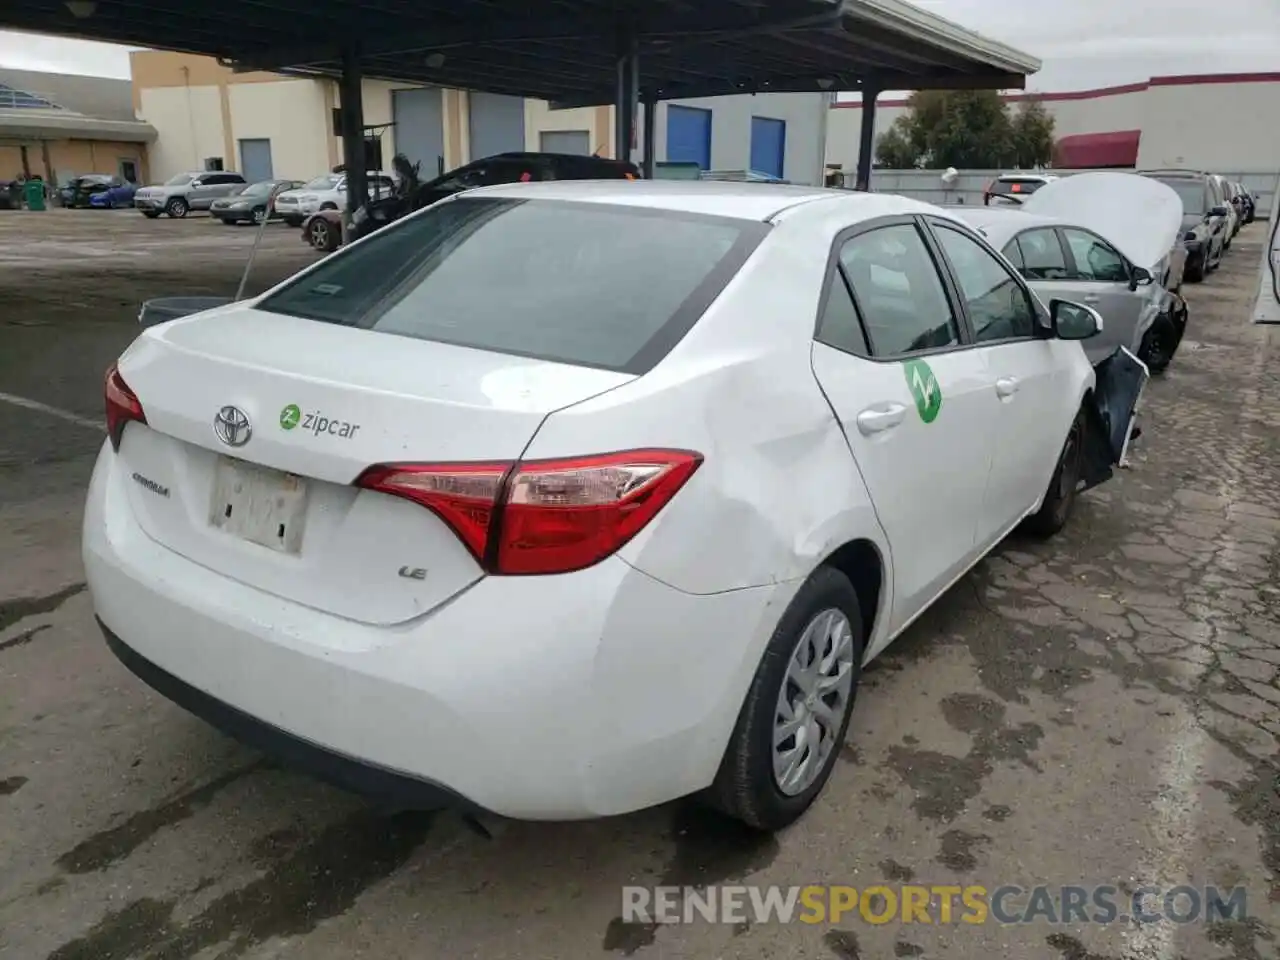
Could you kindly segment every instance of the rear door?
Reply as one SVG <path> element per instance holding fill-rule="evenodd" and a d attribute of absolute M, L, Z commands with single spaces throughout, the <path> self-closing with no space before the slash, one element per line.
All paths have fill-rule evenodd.
<path fill-rule="evenodd" d="M 1083 228 L 1063 227 L 1060 231 L 1070 260 L 1071 276 L 1068 285 L 1076 294 L 1067 298 L 1095 307 L 1104 317 L 1104 329 L 1101 335 L 1086 342 L 1091 354 L 1100 353 L 1105 345 L 1108 353 L 1121 344 L 1135 353 L 1146 328 L 1154 319 L 1153 301 L 1154 285 L 1140 286 L 1131 291 L 1131 268 L 1122 255 L 1102 237 Z"/>
<path fill-rule="evenodd" d="M 1020 278 L 1004 264 L 984 242 L 950 222 L 937 218 L 928 219 L 946 260 L 973 337 L 977 354 L 982 357 L 999 407 L 991 472 L 985 495 L 981 528 L 988 536 L 978 547 L 988 548 L 1018 523 L 1044 492 L 1075 410 L 1065 407 L 1062 398 L 1071 395 L 1065 368 L 1054 355 L 1060 345 L 1037 332 L 1040 321 L 1036 302 Z"/>
<path fill-rule="evenodd" d="M 892 550 L 896 576 L 891 629 L 897 629 L 913 617 L 975 560 L 979 540 L 988 541 L 990 532 L 982 528 L 986 488 L 1000 415 L 999 403 L 984 360 L 968 343 L 968 334 L 952 304 L 936 258 L 920 222 L 902 217 L 871 221 L 838 237 L 829 268 L 825 307 L 813 353 L 814 372 L 841 423 Z"/>

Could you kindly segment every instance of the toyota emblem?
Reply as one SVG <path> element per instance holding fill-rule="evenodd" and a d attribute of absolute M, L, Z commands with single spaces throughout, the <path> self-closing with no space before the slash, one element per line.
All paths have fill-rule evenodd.
<path fill-rule="evenodd" d="M 251 424 L 246 414 L 237 407 L 228 405 L 221 408 L 213 421 L 214 431 L 220 441 L 227 445 L 234 447 L 240 447 L 247 443 L 252 434 Z"/>

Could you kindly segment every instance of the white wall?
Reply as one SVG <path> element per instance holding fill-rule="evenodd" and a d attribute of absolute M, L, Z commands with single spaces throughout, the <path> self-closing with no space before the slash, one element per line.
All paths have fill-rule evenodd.
<path fill-rule="evenodd" d="M 601 155 L 612 156 L 613 141 L 612 108 L 601 110 L 596 107 L 586 107 L 563 110 L 552 110 L 546 100 L 526 99 L 525 104 L 525 135 L 526 149 L 530 151 L 540 151 L 540 133 L 544 131 L 587 131 L 592 151 L 599 151 Z"/>
<path fill-rule="evenodd" d="M 227 87 L 232 119 L 232 132 L 238 152 L 240 139 L 269 139 L 271 146 L 274 177 L 304 180 L 310 179 L 327 168 L 329 119 L 325 114 L 324 80 L 299 79 L 268 83 L 231 84 Z M 229 161 L 226 166 L 239 169 L 239 156 Z"/>
<path fill-rule="evenodd" d="M 1280 82 L 1253 82 L 1249 83 L 1178 84 L 1152 86 L 1148 91 L 1138 160 L 1140 166 L 1172 166 L 1201 168 L 1213 171 L 1241 171 L 1273 173 L 1280 169 Z"/>
<path fill-rule="evenodd" d="M 220 94 L 216 86 L 197 87 L 166 87 L 141 90 L 140 118 L 151 124 L 160 135 L 149 148 L 149 169 L 151 182 L 159 183 L 181 172 L 203 169 L 205 157 L 224 156 L 225 151 Z M 234 168 L 238 162 L 238 157 L 224 157 L 224 166 Z"/>

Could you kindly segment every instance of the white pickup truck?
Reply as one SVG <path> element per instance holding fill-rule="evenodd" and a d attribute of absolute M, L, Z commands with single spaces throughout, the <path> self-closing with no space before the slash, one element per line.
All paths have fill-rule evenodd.
<path fill-rule="evenodd" d="M 300 188 L 283 192 L 276 197 L 275 208 L 279 217 L 291 226 L 300 227 L 307 217 L 321 210 L 341 210 L 346 208 L 347 177 L 345 173 L 330 173 L 315 178 Z M 367 171 L 369 200 L 387 196 L 394 192 L 396 182 L 393 176 L 381 171 Z"/>

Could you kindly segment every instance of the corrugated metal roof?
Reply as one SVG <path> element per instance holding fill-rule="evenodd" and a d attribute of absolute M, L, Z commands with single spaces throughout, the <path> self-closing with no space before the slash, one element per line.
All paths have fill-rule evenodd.
<path fill-rule="evenodd" d="M 0 8 L 0 26 L 210 55 L 251 68 L 333 75 L 340 70 L 340 48 L 345 44 L 359 46 L 367 77 L 535 97 L 572 104 L 609 103 L 614 99 L 618 34 L 624 24 L 638 42 L 642 89 L 663 99 L 749 92 L 855 90 L 871 83 L 887 90 L 944 87 L 1023 88 L 1025 75 L 1039 69 L 1038 60 L 897 0 L 443 0 L 222 0 L 213 8 L 183 0 L 150 0 L 146 3 L 100 3 L 89 18 L 75 18 L 62 0 L 7 0 Z"/>

